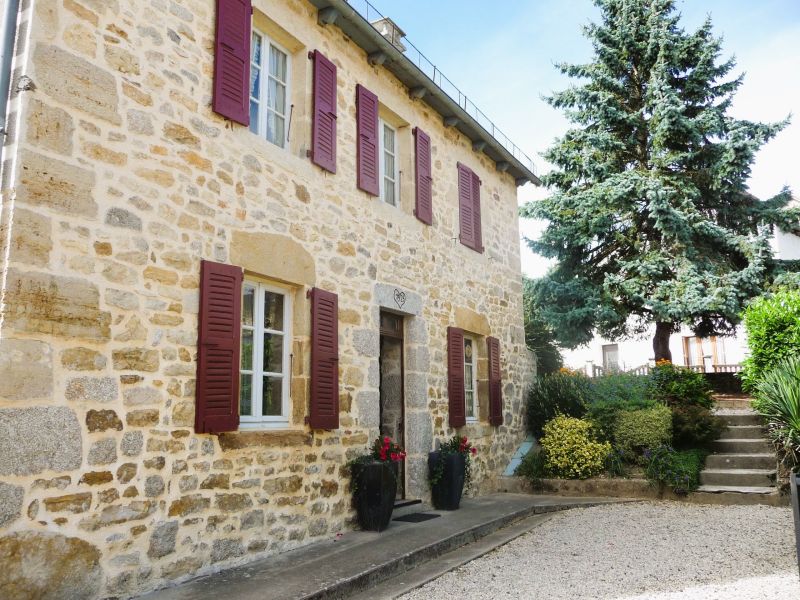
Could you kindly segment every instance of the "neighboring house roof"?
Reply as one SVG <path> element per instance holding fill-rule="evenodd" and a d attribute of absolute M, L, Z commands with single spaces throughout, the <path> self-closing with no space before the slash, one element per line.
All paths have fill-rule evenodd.
<path fill-rule="evenodd" d="M 322 25 L 334 24 L 366 52 L 369 63 L 382 65 L 408 87 L 411 96 L 421 98 L 442 116 L 445 126 L 454 126 L 472 141 L 474 150 L 483 152 L 496 162 L 498 170 L 510 173 L 519 185 L 530 182 L 540 186 L 541 182 L 535 173 L 532 160 L 514 144 L 457 88 L 407 40 L 389 40 L 367 20 L 384 25 L 388 20 L 367 2 L 361 2 L 368 14 L 363 15 L 345 0 L 309 0 L 318 10 L 318 22 Z M 398 46 L 405 48 L 406 52 L 401 51 Z"/>

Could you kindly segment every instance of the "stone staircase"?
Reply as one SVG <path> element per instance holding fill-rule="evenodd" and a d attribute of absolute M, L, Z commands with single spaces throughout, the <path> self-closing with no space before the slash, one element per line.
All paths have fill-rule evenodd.
<path fill-rule="evenodd" d="M 725 410 L 718 413 L 726 422 L 728 428 L 714 444 L 712 454 L 708 456 L 704 469 L 701 473 L 701 486 L 697 489 L 697 493 L 723 494 L 729 497 L 732 504 L 744 499 L 742 495 L 747 495 L 746 503 L 760 503 L 759 496 L 763 496 L 764 503 L 769 503 L 778 491 L 775 485 L 776 471 L 776 458 L 772 446 L 764 436 L 764 431 L 760 419 L 754 412 L 747 410 Z"/>

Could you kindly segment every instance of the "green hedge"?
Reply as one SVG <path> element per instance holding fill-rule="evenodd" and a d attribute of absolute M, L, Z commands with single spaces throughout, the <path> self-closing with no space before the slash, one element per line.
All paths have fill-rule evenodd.
<path fill-rule="evenodd" d="M 642 462 L 642 458 L 646 450 L 670 443 L 672 438 L 672 413 L 670 409 L 662 404 L 651 408 L 629 411 L 623 411 L 618 415 L 614 431 L 614 446 L 624 457 L 637 462 Z"/>
<path fill-rule="evenodd" d="M 589 387 L 589 381 L 587 377 L 577 374 L 558 372 L 537 377 L 534 381 L 528 396 L 527 409 L 528 429 L 534 436 L 539 437 L 545 424 L 559 414 L 575 417 L 581 417 L 585 414 Z"/>
<path fill-rule="evenodd" d="M 746 330 L 750 355 L 743 363 L 742 379 L 745 390 L 753 391 L 762 377 L 780 360 L 800 353 L 800 291 L 782 290 L 771 296 L 758 298 L 747 307 L 744 313 L 744 326 Z"/>

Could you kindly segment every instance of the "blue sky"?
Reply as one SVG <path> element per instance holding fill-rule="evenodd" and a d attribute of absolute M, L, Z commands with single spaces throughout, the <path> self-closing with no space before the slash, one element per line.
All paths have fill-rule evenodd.
<path fill-rule="evenodd" d="M 566 87 L 569 81 L 554 70 L 554 61 L 582 62 L 591 56 L 591 47 L 581 34 L 581 26 L 598 14 L 591 0 L 494 0 L 370 0 L 377 10 L 390 17 L 405 31 L 409 40 L 503 130 L 519 146 L 532 157 L 540 172 L 549 169 L 539 155 L 568 126 L 562 115 L 541 101 L 541 95 Z M 738 70 L 747 73 L 732 110 L 736 117 L 772 122 L 794 113 L 793 123 L 759 154 L 749 183 L 752 191 L 761 198 L 772 195 L 788 184 L 800 195 L 800 0 L 677 0 L 685 28 L 694 29 L 710 13 L 716 33 L 724 38 L 724 56 L 736 55 Z M 531 276 L 542 275 L 548 264 L 523 248 L 523 270 Z M 520 202 L 542 197 L 544 191 L 528 184 L 520 190 Z M 523 233 L 533 238 L 541 225 L 531 221 L 522 223 Z"/>

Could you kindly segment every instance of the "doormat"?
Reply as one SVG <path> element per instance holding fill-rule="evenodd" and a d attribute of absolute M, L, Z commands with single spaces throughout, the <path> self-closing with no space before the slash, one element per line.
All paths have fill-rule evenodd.
<path fill-rule="evenodd" d="M 441 516 L 440 514 L 430 513 L 424 513 L 414 513 L 399 517 L 395 518 L 394 521 L 398 521 L 416 523 L 423 522 L 432 519 L 437 518 Z"/>

